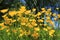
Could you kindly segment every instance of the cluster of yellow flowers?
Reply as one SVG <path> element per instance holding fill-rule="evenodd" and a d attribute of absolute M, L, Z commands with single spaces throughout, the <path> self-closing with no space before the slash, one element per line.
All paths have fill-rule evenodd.
<path fill-rule="evenodd" d="M 53 30 L 50 26 L 49 28 L 48 24 L 44 24 L 44 19 L 45 21 L 44 16 L 45 14 L 46 18 L 46 22 L 52 25 L 53 27 L 54 25 L 54 24 L 51 19 L 51 17 L 50 19 L 51 15 L 55 17 L 56 15 L 54 12 L 52 15 L 51 9 L 52 8 L 50 8 L 46 10 L 45 8 L 41 8 L 42 11 L 41 11 L 36 14 L 35 13 L 36 9 L 34 7 L 31 12 L 31 10 L 27 10 L 25 6 L 21 6 L 21 7 L 17 12 L 16 10 L 10 11 L 3 16 L 2 16 L 4 20 L 3 23 L 0 23 L 1 28 L 0 29 L 1 30 L 5 29 L 6 28 L 8 29 L 6 31 L 8 34 L 11 29 L 9 28 L 12 27 L 12 32 L 17 33 L 19 31 L 20 32 L 19 37 L 21 37 L 25 35 L 26 36 L 30 35 L 35 38 L 38 38 L 40 35 L 40 30 L 43 30 L 49 33 L 50 36 L 53 36 L 55 31 L 56 30 Z M 8 9 L 2 9 L 4 10 L 0 10 L 3 14 L 4 13 L 8 11 Z M 60 14 L 58 14 L 58 18 L 60 18 Z M 13 29 L 13 26 L 17 28 L 15 29 Z M 57 20 L 57 18 L 54 19 Z"/>

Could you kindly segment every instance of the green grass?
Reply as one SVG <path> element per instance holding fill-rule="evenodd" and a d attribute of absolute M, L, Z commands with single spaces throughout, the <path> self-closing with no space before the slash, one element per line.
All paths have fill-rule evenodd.
<path fill-rule="evenodd" d="M 57 37 L 56 36 L 57 40 L 60 40 L 60 29 L 56 29 L 56 33 Z"/>

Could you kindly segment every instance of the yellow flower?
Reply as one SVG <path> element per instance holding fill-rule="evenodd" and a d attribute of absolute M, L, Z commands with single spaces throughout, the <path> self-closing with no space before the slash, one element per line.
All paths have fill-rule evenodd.
<path fill-rule="evenodd" d="M 4 24 L 5 23 L 0 23 L 0 27 L 1 25 L 3 28 Z"/>
<path fill-rule="evenodd" d="M 51 30 L 48 32 L 54 33 L 56 31 L 52 29 L 53 30 Z"/>
<path fill-rule="evenodd" d="M 13 29 L 12 32 L 17 33 L 17 30 Z"/>
<path fill-rule="evenodd" d="M 34 30 L 36 31 L 40 31 L 40 28 L 39 27 L 35 27 Z"/>
<path fill-rule="evenodd" d="M 52 13 L 52 12 L 50 12 L 49 14 L 51 17 Z"/>
<path fill-rule="evenodd" d="M 47 26 L 47 24 L 42 24 L 45 26 Z"/>
<path fill-rule="evenodd" d="M 40 17 L 41 16 L 37 16 L 38 20 Z"/>
<path fill-rule="evenodd" d="M 21 6 L 21 9 L 25 9 L 26 7 L 25 6 Z"/>
<path fill-rule="evenodd" d="M 7 29 L 6 32 L 9 32 L 10 30 L 11 29 Z"/>
<path fill-rule="evenodd" d="M 17 21 L 15 20 L 11 20 L 12 23 Z"/>
<path fill-rule="evenodd" d="M 35 38 L 38 38 L 39 36 L 39 34 L 35 32 L 31 35 Z"/>
<path fill-rule="evenodd" d="M 35 9 L 34 7 L 32 10 L 33 12 L 37 10 Z"/>
<path fill-rule="evenodd" d="M 7 19 L 3 19 L 5 20 L 4 24 L 9 24 L 10 26 L 13 21 L 12 19 L 6 18 Z"/>
<path fill-rule="evenodd" d="M 8 11 L 8 9 L 2 9 L 4 10 L 0 10 L 3 14 L 4 13 Z"/>
<path fill-rule="evenodd" d="M 51 9 L 50 7 L 49 9 L 46 10 L 50 12 L 51 10 Z"/>
<path fill-rule="evenodd" d="M 26 15 L 32 12 L 30 11 L 32 10 L 29 10 L 25 11 L 25 13 Z"/>
<path fill-rule="evenodd" d="M 39 19 L 38 22 L 43 22 L 43 20 L 41 19 Z"/>
<path fill-rule="evenodd" d="M 41 14 L 41 12 L 39 12 L 38 11 L 37 16 L 40 16 Z"/>
<path fill-rule="evenodd" d="M 33 27 L 31 24 L 27 26 L 30 28 L 34 28 Z"/>
<path fill-rule="evenodd" d="M 43 24 L 40 24 L 41 27 Z"/>
<path fill-rule="evenodd" d="M 37 23 L 35 22 L 31 22 L 32 26 L 37 26 Z"/>
<path fill-rule="evenodd" d="M 59 10 L 59 8 L 55 8 L 58 10 Z"/>
<path fill-rule="evenodd" d="M 50 15 L 50 12 L 46 11 L 45 14 L 46 15 Z"/>
<path fill-rule="evenodd" d="M 43 30 L 48 31 L 48 29 L 47 28 L 43 28 Z"/>
<path fill-rule="evenodd" d="M 26 11 L 26 7 L 25 6 L 21 6 L 21 8 L 19 9 L 22 13 Z"/>
<path fill-rule="evenodd" d="M 58 14 L 58 18 L 60 18 L 60 14 Z"/>
<path fill-rule="evenodd" d="M 33 28 L 33 25 L 29 23 L 26 24 L 26 26 L 30 27 L 28 28 Z"/>
<path fill-rule="evenodd" d="M 9 16 L 3 15 L 5 16 L 2 16 L 4 20 L 10 19 L 7 17 Z"/>
<path fill-rule="evenodd" d="M 5 29 L 6 28 L 8 27 L 3 24 L 5 23 L 0 23 L 1 28 L 0 29 L 1 30 Z"/>
<path fill-rule="evenodd" d="M 12 22 L 9 20 L 5 20 L 4 24 L 5 23 L 6 24 L 10 24 Z"/>
<path fill-rule="evenodd" d="M 48 22 L 54 27 L 54 22 L 52 21 Z"/>
<path fill-rule="evenodd" d="M 16 11 L 9 11 L 9 15 L 12 17 L 17 14 Z"/>
<path fill-rule="evenodd" d="M 55 22 L 57 19 L 58 18 L 54 18 Z"/>
<path fill-rule="evenodd" d="M 16 20 L 9 19 L 8 17 L 4 17 L 4 22 L 5 20 L 4 24 L 7 24 L 12 25 L 10 24 L 16 21 Z"/>
<path fill-rule="evenodd" d="M 29 19 L 30 22 L 36 22 L 36 20 L 34 19 Z"/>
<path fill-rule="evenodd" d="M 26 23 L 28 22 L 28 18 L 22 17 L 21 18 L 21 22 Z"/>
<path fill-rule="evenodd" d="M 48 34 L 52 37 L 53 37 L 53 34 Z"/>
<path fill-rule="evenodd" d="M 16 15 L 20 17 L 22 17 L 23 13 L 22 15 L 23 12 L 21 11 L 17 11 L 17 14 Z"/>
<path fill-rule="evenodd" d="M 10 23 L 16 22 L 16 20 L 10 19 L 8 19 L 12 22 Z"/>
<path fill-rule="evenodd" d="M 42 12 L 41 10 L 41 13 L 45 13 L 46 11 L 47 10 L 43 10 Z"/>
<path fill-rule="evenodd" d="M 53 16 L 56 16 L 56 13 L 53 13 Z"/>
<path fill-rule="evenodd" d="M 30 30 L 27 32 L 25 33 L 28 35 L 32 34 L 31 33 Z"/>
<path fill-rule="evenodd" d="M 48 26 L 47 29 L 50 30 L 51 30 L 51 27 Z"/>
<path fill-rule="evenodd" d="M 33 15 L 33 17 L 37 17 L 37 15 Z"/>
<path fill-rule="evenodd" d="M 21 23 L 21 25 L 26 25 L 26 23 Z"/>
<path fill-rule="evenodd" d="M 50 30 L 49 33 L 50 36 L 54 36 L 53 35 L 55 31 L 56 30 Z"/>
<path fill-rule="evenodd" d="M 34 19 L 32 19 L 32 22 L 36 22 L 36 20 Z"/>
<path fill-rule="evenodd" d="M 23 29 L 20 29 L 20 33 L 24 33 Z"/>
<path fill-rule="evenodd" d="M 43 9 L 43 11 L 47 9 L 43 8 L 41 8 L 42 11 Z"/>
<path fill-rule="evenodd" d="M 48 19 L 45 21 L 47 22 L 53 26 L 54 28 L 54 22 L 52 20 Z"/>
<path fill-rule="evenodd" d="M 25 31 L 21 29 L 20 28 L 20 33 L 19 37 L 22 37 L 23 36 Z"/>
<path fill-rule="evenodd" d="M 2 16 L 3 18 L 8 16 L 6 15 L 8 14 L 6 14 Z"/>
<path fill-rule="evenodd" d="M 44 19 L 43 17 L 42 19 Z"/>
<path fill-rule="evenodd" d="M 47 18 L 46 22 L 50 22 L 52 20 L 48 19 Z"/>
<path fill-rule="evenodd" d="M 48 16 L 45 18 L 50 19 L 50 17 Z"/>
<path fill-rule="evenodd" d="M 19 37 L 21 37 L 25 34 L 20 34 Z"/>

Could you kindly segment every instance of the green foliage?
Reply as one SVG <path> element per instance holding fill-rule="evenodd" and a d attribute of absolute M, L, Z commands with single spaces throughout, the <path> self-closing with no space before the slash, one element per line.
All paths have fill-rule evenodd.
<path fill-rule="evenodd" d="M 0 10 L 8 8 L 12 9 L 13 8 L 19 8 L 20 4 L 20 0 L 1 0 L 0 3 Z"/>
<path fill-rule="evenodd" d="M 29 9 L 36 8 L 38 12 L 39 10 L 40 12 L 41 7 L 48 6 L 49 5 L 53 5 L 54 6 L 57 2 L 57 0 L 25 0 L 26 2 L 27 9 Z"/>

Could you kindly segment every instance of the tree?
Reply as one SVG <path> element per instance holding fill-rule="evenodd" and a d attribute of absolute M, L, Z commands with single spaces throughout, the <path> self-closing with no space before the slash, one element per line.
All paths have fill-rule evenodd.
<path fill-rule="evenodd" d="M 0 10 L 8 8 L 15 8 L 19 7 L 20 3 L 20 0 L 1 0 L 0 3 Z"/>
<path fill-rule="evenodd" d="M 57 0 L 25 0 L 27 8 L 28 9 L 36 8 L 37 10 L 35 11 L 40 11 L 41 8 L 49 5 L 54 6 L 56 4 Z"/>

